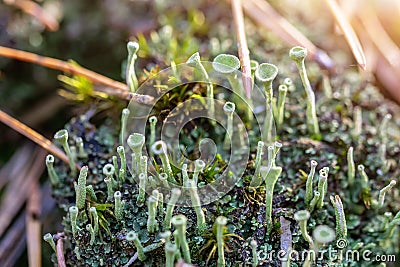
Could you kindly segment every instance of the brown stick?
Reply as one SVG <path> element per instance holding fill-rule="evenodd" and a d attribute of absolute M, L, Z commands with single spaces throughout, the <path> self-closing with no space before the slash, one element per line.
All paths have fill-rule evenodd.
<path fill-rule="evenodd" d="M 64 162 L 69 163 L 68 158 L 64 152 L 56 146 L 49 140 L 24 124 L 10 116 L 1 110 L 0 111 L 0 121 L 7 125 L 16 131 L 20 133 L 28 138 Z M 81 166 L 76 165 L 79 171 Z"/>
<path fill-rule="evenodd" d="M 347 18 L 343 14 L 343 12 L 335 0 L 325 0 L 331 12 L 339 26 L 343 32 L 346 39 L 357 62 L 360 67 L 364 70 L 366 69 L 366 61 L 364 53 L 361 45 L 356 33 Z"/>
<path fill-rule="evenodd" d="M 48 29 L 52 31 L 57 31 L 59 27 L 57 20 L 48 13 L 43 10 L 41 6 L 34 2 L 29 0 L 5 0 L 4 2 L 9 5 L 14 6 L 20 9 L 24 12 L 34 17 Z"/>
<path fill-rule="evenodd" d="M 245 31 L 243 14 L 241 0 L 231 0 L 233 17 L 234 17 L 235 28 L 238 48 L 238 52 L 241 63 L 242 71 L 243 74 L 242 79 L 244 87 L 245 92 L 248 98 L 252 97 L 251 96 L 252 85 L 251 76 L 250 62 L 249 51 L 247 43 Z"/>
<path fill-rule="evenodd" d="M 6 47 L 0 46 L 0 56 L 2 56 L 19 60 L 37 64 L 48 68 L 60 70 L 66 73 L 72 74 L 81 75 L 87 78 L 96 84 L 101 84 L 120 90 L 129 91 L 126 85 L 120 82 L 115 81 L 109 78 L 87 69 L 80 66 L 77 66 L 71 63 L 63 61 L 58 59 L 47 57 L 42 56 L 32 53 Z"/>
<path fill-rule="evenodd" d="M 57 241 L 56 249 L 56 253 L 58 265 L 60 267 L 66 267 L 65 258 L 64 259 L 63 242 L 63 237 L 59 237 Z"/>
<path fill-rule="evenodd" d="M 269 29 L 279 36 L 282 40 L 290 45 L 299 45 L 305 47 L 308 51 L 310 56 L 323 68 L 331 70 L 333 67 L 333 61 L 325 52 L 317 47 L 305 36 L 276 11 L 273 7 L 269 5 L 267 1 L 259 0 L 247 0 L 246 3 L 241 3 L 246 14 L 260 25 Z"/>
<path fill-rule="evenodd" d="M 28 258 L 29 266 L 41 266 L 41 224 L 39 218 L 41 211 L 41 191 L 37 180 L 32 185 L 29 193 L 30 195 L 28 199 L 27 207 L 26 220 L 26 230 L 27 242 Z"/>

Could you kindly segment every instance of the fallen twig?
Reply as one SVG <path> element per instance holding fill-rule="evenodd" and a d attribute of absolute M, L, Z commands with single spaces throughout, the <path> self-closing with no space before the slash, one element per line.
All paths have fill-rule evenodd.
<path fill-rule="evenodd" d="M 64 162 L 69 163 L 68 158 L 64 152 L 56 146 L 49 140 L 24 124 L 10 116 L 1 110 L 0 111 L 0 121 L 7 125 L 16 131 L 27 137 L 46 150 Z M 80 171 L 80 166 L 77 165 L 77 167 Z"/>
<path fill-rule="evenodd" d="M 242 73 L 243 73 L 242 78 L 243 83 L 245 92 L 248 98 L 252 97 L 251 96 L 252 85 L 251 76 L 250 62 L 249 51 L 246 38 L 244 23 L 242 7 L 241 0 L 231 0 L 233 17 L 234 17 L 236 36 L 238 44 L 238 52 L 241 63 Z"/>
<path fill-rule="evenodd" d="M 64 233 L 59 233 L 54 236 L 57 241 L 56 246 L 56 253 L 58 265 L 60 267 L 66 267 L 65 259 L 64 255 L 63 246 Z"/>

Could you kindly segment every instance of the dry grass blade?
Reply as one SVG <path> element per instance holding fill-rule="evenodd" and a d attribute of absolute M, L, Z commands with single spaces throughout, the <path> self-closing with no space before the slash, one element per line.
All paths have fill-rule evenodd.
<path fill-rule="evenodd" d="M 362 47 L 358 38 L 353 28 L 348 20 L 335 0 L 324 0 L 328 5 L 330 10 L 334 17 L 340 28 L 343 32 L 346 39 L 359 66 L 364 70 L 366 69 L 366 61 L 364 53 Z"/>
<path fill-rule="evenodd" d="M 26 232 L 27 240 L 28 258 L 29 266 L 41 266 L 41 223 L 39 219 L 41 211 L 41 192 L 37 180 L 32 186 L 32 190 L 30 191 L 30 195 L 28 201 L 26 217 Z"/>
<path fill-rule="evenodd" d="M 238 45 L 238 52 L 241 63 L 243 76 L 242 76 L 244 88 L 246 94 L 249 99 L 251 96 L 251 92 L 252 86 L 251 75 L 250 62 L 249 51 L 246 38 L 244 23 L 243 15 L 242 6 L 241 4 L 242 0 L 231 0 L 233 16 L 234 18 L 235 28 Z"/>
<path fill-rule="evenodd" d="M 56 146 L 49 140 L 35 131 L 19 121 L 10 116 L 1 110 L 0 111 L 0 121 L 7 125 L 16 131 L 27 137 L 46 150 L 50 153 L 57 157 L 64 162 L 69 163 L 68 158 L 64 152 Z M 81 168 L 78 166 L 76 167 L 79 169 Z"/>
<path fill-rule="evenodd" d="M 362 10 L 362 12 L 357 13 L 358 17 L 362 24 L 365 31 L 369 37 L 370 40 L 374 43 L 376 47 L 389 63 L 396 68 L 400 67 L 400 49 L 391 38 L 386 31 L 383 26 L 380 22 L 376 14 L 368 4 Z"/>
<path fill-rule="evenodd" d="M 265 27 L 272 31 L 276 34 L 284 41 L 290 45 L 299 45 L 305 47 L 308 51 L 311 57 L 322 67 L 328 69 L 333 69 L 333 62 L 327 54 L 322 50 L 318 48 L 306 37 L 291 24 L 283 17 L 277 13 L 277 11 L 264 0 L 249 0 L 243 3 L 243 8 L 246 14 L 250 17 L 260 25 Z"/>
<path fill-rule="evenodd" d="M 57 31 L 59 27 L 59 25 L 56 19 L 44 10 L 36 3 L 32 1 L 28 0 L 5 0 L 4 2 L 9 5 L 13 6 L 20 9 L 24 12 L 36 18 L 42 24 L 48 29 L 52 31 Z"/>
<path fill-rule="evenodd" d="M 16 151 L 8 162 L 4 165 L 0 171 L 0 191 L 4 186 L 4 185 L 10 181 L 13 177 L 16 177 L 23 167 L 28 164 L 28 162 L 31 158 L 30 154 L 31 155 L 33 151 L 32 146 L 31 144 L 25 144 Z"/>

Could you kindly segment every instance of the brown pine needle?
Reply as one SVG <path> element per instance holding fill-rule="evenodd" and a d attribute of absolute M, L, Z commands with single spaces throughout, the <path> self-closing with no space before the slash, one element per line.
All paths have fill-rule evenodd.
<path fill-rule="evenodd" d="M 59 27 L 59 25 L 56 19 L 44 10 L 43 10 L 41 6 L 34 2 L 29 0 L 5 0 L 4 3 L 15 7 L 20 9 L 24 12 L 34 17 L 35 18 L 48 29 L 52 31 L 57 31 Z"/>
<path fill-rule="evenodd" d="M 79 66 L 74 65 L 74 64 L 57 59 L 48 57 L 41 56 L 36 54 L 6 47 L 0 45 L 0 56 L 2 56 L 36 64 L 53 69 L 60 70 L 66 73 L 84 76 L 96 84 L 100 84 L 121 90 L 128 91 L 128 87 L 124 84 L 120 82 L 116 81 L 92 71 Z"/>
<path fill-rule="evenodd" d="M 28 258 L 29 266 L 41 266 L 41 223 L 39 219 L 41 210 L 41 191 L 39 187 L 38 181 L 34 181 L 29 192 L 29 196 L 27 205 L 26 222 L 26 230 L 27 242 Z"/>
<path fill-rule="evenodd" d="M 238 45 L 238 52 L 241 63 L 242 71 L 243 74 L 242 78 L 245 92 L 248 98 L 252 97 L 251 96 L 252 85 L 251 76 L 250 62 L 249 51 L 246 38 L 244 23 L 243 13 L 242 9 L 241 0 L 231 0 L 233 17 L 234 17 L 235 28 Z"/>
<path fill-rule="evenodd" d="M 142 95 L 130 92 L 126 84 L 116 81 L 80 66 L 75 65 L 68 62 L 53 58 L 41 56 L 36 54 L 6 47 L 0 45 L 0 56 L 19 60 L 36 64 L 53 69 L 59 70 L 69 74 L 81 75 L 98 85 L 104 85 L 95 87 L 95 90 L 101 91 L 113 96 L 123 99 L 130 100 L 145 104 L 151 104 L 154 99 L 152 96 Z"/>
<path fill-rule="evenodd" d="M 272 31 L 286 43 L 292 46 L 299 45 L 304 47 L 308 50 L 309 56 L 313 59 L 322 67 L 329 70 L 333 68 L 333 61 L 326 53 L 326 52 L 318 48 L 306 37 L 276 11 L 273 7 L 269 5 L 267 1 L 261 0 L 247 0 L 246 3 L 242 3 L 245 13 L 260 25 Z"/>
<path fill-rule="evenodd" d="M 0 110 L 0 121 L 7 125 L 11 128 L 25 136 L 58 158 L 66 163 L 70 163 L 69 162 L 68 158 L 64 152 L 56 146 L 49 140 L 24 124 L 10 116 L 6 113 Z M 77 165 L 78 170 L 80 170 L 80 166 Z"/>
<path fill-rule="evenodd" d="M 349 45 L 356 60 L 359 66 L 364 70 L 366 69 L 366 60 L 363 49 L 357 36 L 354 30 L 349 21 L 345 16 L 343 12 L 335 0 L 325 0 L 328 6 L 338 25 L 343 32 L 346 40 Z"/>

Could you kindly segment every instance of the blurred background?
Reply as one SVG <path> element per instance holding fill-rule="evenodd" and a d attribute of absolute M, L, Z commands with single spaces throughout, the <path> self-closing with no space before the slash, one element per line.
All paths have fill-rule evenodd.
<path fill-rule="evenodd" d="M 206 0 L 202 1 L 124 0 L 81 1 L 77 0 L 62 1 L 58 0 L 0 0 L 0 46 L 21 50 L 66 61 L 71 60 L 84 67 L 123 83 L 124 63 L 127 57 L 126 44 L 129 40 L 137 40 L 141 47 L 137 64 L 138 72 L 144 80 L 147 72 L 170 65 L 184 62 L 194 51 L 199 51 L 204 60 L 221 52 L 238 54 L 231 5 L 230 1 Z M 334 1 L 290 0 L 245 0 L 243 4 L 247 40 L 252 58 L 268 61 L 276 57 L 287 57 L 287 52 L 292 45 L 304 45 L 304 37 L 308 41 L 311 58 L 320 63 L 330 77 L 335 77 L 347 70 L 360 69 L 360 76 L 354 78 L 376 83 L 389 101 L 400 102 L 400 0 L 338 0 Z M 42 242 L 42 233 L 53 232 L 62 229 L 59 223 L 61 215 L 54 206 L 44 170 L 44 157 L 46 153 L 31 141 L 4 124 L 0 124 L 0 266 L 23 266 L 42 261 L 45 266 L 50 266 L 50 246 L 36 246 Z M 54 133 L 73 117 L 93 107 L 102 110 L 116 109 L 115 114 L 119 114 L 119 108 L 127 104 L 127 100 L 95 94 L 93 91 L 67 87 L 61 71 L 13 59 L 11 55 L 0 54 L 0 109 L 50 139 Z M 319 51 L 325 51 L 331 60 L 319 59 Z M 333 1 L 340 8 L 338 14 L 331 5 Z M 353 39 L 346 34 L 346 29 L 353 31 Z M 293 28 L 303 35 L 293 34 Z M 358 39 L 361 49 L 357 45 L 354 36 Z"/>

